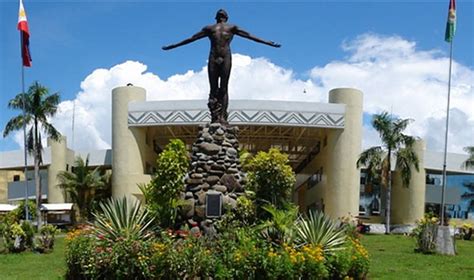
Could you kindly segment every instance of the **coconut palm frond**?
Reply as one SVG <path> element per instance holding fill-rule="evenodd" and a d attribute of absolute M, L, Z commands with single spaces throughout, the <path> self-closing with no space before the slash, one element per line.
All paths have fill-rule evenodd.
<path fill-rule="evenodd" d="M 400 172 L 402 178 L 402 182 L 405 187 L 408 187 L 409 184 L 411 179 L 412 172 L 411 168 L 414 167 L 418 172 L 419 170 L 419 160 L 415 152 L 412 147 L 406 147 L 399 150 L 398 149 L 397 156 L 397 161 L 396 165 Z"/>
<path fill-rule="evenodd" d="M 474 166 L 474 146 L 468 146 L 464 148 L 464 151 L 468 153 L 469 154 L 469 158 L 464 161 L 463 165 L 465 169 L 473 168 Z"/>

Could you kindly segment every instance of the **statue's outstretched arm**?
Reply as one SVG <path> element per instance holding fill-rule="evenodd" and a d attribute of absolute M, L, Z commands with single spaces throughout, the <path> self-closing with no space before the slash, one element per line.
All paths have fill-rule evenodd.
<path fill-rule="evenodd" d="M 281 45 L 272 41 L 269 41 L 261 39 L 255 36 L 244 30 L 243 30 L 236 26 L 235 29 L 234 34 L 254 41 L 260 43 L 265 44 L 270 46 L 279 48 Z"/>
<path fill-rule="evenodd" d="M 191 43 L 195 41 L 203 38 L 207 36 L 207 33 L 205 28 L 203 28 L 203 29 L 189 38 L 186 39 L 178 43 L 165 46 L 162 47 L 163 50 L 169 50 L 175 48 Z"/>

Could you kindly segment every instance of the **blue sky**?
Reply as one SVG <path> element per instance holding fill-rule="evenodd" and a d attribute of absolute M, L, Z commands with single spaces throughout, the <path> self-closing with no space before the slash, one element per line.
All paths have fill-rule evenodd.
<path fill-rule="evenodd" d="M 400 44 L 409 51 L 397 56 L 424 62 L 422 66 L 417 63 L 409 66 L 430 68 L 433 62 L 444 63 L 449 50 L 444 38 L 448 6 L 448 0 L 438 1 L 355 1 L 251 2 L 200 2 L 196 1 L 178 2 L 144 1 L 44 1 L 24 0 L 31 35 L 30 46 L 34 66 L 25 70 L 26 86 L 37 80 L 54 92 L 59 91 L 63 100 L 77 99 L 80 92 L 85 96 L 92 93 L 80 85 L 98 69 L 109 70 L 128 61 L 135 61 L 147 66 L 145 71 L 157 76 L 159 81 L 166 83 L 169 77 L 183 75 L 189 70 L 199 78 L 206 61 L 210 45 L 207 39 L 167 52 L 161 51 L 161 46 L 179 41 L 191 35 L 212 22 L 216 11 L 220 8 L 226 9 L 230 17 L 229 21 L 258 36 L 282 44 L 282 49 L 275 49 L 236 37 L 232 45 L 233 53 L 250 56 L 252 61 L 261 62 L 262 68 L 276 66 L 283 72 L 291 73 L 290 84 L 302 83 L 314 88 L 315 97 L 321 88 L 339 85 L 334 82 L 329 82 L 328 73 L 338 65 L 361 67 L 365 64 L 375 62 L 384 65 L 384 60 L 395 63 L 390 54 L 397 53 L 397 49 L 386 49 Z M 0 131 L 9 119 L 20 112 L 8 110 L 6 104 L 21 90 L 20 75 L 19 35 L 16 29 L 18 9 L 18 1 L 0 0 Z M 457 6 L 458 23 L 454 49 L 454 59 L 462 70 L 454 81 L 463 85 L 459 87 L 460 103 L 472 102 L 474 57 L 474 1 L 458 1 Z M 401 117 L 413 117 L 418 124 L 419 135 L 425 137 L 442 123 L 442 112 L 425 110 L 424 117 L 400 110 Z M 463 132 L 464 146 L 473 145 L 468 135 L 474 137 L 474 114 L 460 104 L 458 117 L 468 122 L 457 125 L 469 127 Z M 396 110 L 394 101 L 386 103 L 365 103 L 366 119 L 377 110 Z M 0 151 L 18 149 L 18 139 L 12 136 L 0 140 Z M 100 136 L 102 144 L 91 144 L 82 148 L 103 148 L 110 142 L 110 136 Z M 366 84 L 352 84 L 369 92 L 366 98 L 371 96 L 369 84 L 379 83 L 367 79 Z M 439 150 L 439 137 L 431 137 L 436 138 L 429 146 Z M 367 43 L 370 48 L 383 51 L 368 54 Z M 411 104 L 413 112 L 425 104 Z M 463 141 L 453 146 L 452 150 L 459 151 Z M 401 76 L 394 86 L 399 86 L 406 78 Z M 440 88 L 447 78 L 447 64 L 445 78 L 440 78 Z M 419 77 L 424 81 L 432 78 L 424 74 Z M 431 84 L 425 84 L 421 89 L 431 90 Z M 58 125 L 68 134 L 66 124 L 62 124 Z M 415 80 L 406 86 L 419 84 Z M 342 80 L 340 86 L 346 86 Z M 265 95 L 256 93 L 257 97 Z M 263 62 L 257 58 L 265 58 Z"/>

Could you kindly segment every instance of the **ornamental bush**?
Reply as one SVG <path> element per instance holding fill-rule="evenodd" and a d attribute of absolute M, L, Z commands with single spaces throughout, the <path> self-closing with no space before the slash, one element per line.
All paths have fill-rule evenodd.
<path fill-rule="evenodd" d="M 428 213 L 423 218 L 416 222 L 416 227 L 411 234 L 415 237 L 416 242 L 416 246 L 415 251 L 423 253 L 428 254 L 434 253 L 436 248 L 436 234 L 438 226 L 438 222 L 439 222 L 438 218 L 433 215 Z"/>
<path fill-rule="evenodd" d="M 255 192 L 257 205 L 257 216 L 260 218 L 269 218 L 268 212 L 261 207 L 266 204 L 272 204 L 278 209 L 284 209 L 291 200 L 291 192 L 296 180 L 295 174 L 289 164 L 288 155 L 281 153 L 277 148 L 272 148 L 267 152 L 260 151 L 253 158 L 243 160 L 243 166 L 247 174 L 248 181 L 245 187 L 249 190 Z"/>
<path fill-rule="evenodd" d="M 296 247 L 290 244 L 284 244 L 280 246 L 270 243 L 263 239 L 250 228 L 243 228 L 238 230 L 224 233 L 216 239 L 209 239 L 205 237 L 195 237 L 191 235 L 185 238 L 166 233 L 152 239 L 142 240 L 134 240 L 126 239 L 113 242 L 103 237 L 95 235 L 93 230 L 82 230 L 69 233 L 67 237 L 66 259 L 69 279 L 194 279 L 198 278 L 205 279 L 211 278 L 216 279 L 343 279 L 347 276 L 356 279 L 362 279 L 366 276 L 368 269 L 368 257 L 367 252 L 357 240 L 349 240 L 344 248 L 335 252 L 330 255 L 325 253 L 322 246 L 310 244 L 300 247 Z"/>
<path fill-rule="evenodd" d="M 180 199 L 180 193 L 184 191 L 185 186 L 184 179 L 189 166 L 189 159 L 185 144 L 182 140 L 177 139 L 173 139 L 166 146 L 164 150 L 159 155 L 157 161 L 156 171 L 150 183 L 139 185 L 140 188 L 145 198 L 147 207 L 161 227 L 166 228 L 174 226 L 179 213 L 179 206 L 182 206 L 182 202 Z"/>

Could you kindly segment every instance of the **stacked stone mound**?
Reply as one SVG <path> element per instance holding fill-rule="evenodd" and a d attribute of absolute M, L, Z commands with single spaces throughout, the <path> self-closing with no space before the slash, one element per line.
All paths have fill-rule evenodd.
<path fill-rule="evenodd" d="M 198 225 L 205 230 L 211 226 L 215 220 L 206 218 L 206 194 L 209 192 L 217 193 L 216 192 L 222 193 L 223 209 L 235 208 L 237 204 L 236 200 L 239 196 L 244 195 L 245 176 L 241 169 L 239 157 L 239 145 L 237 137 L 238 131 L 238 127 L 230 127 L 217 123 L 201 125 L 199 129 L 198 137 L 192 148 L 191 165 L 186 181 L 186 191 L 185 195 L 186 205 L 185 209 L 187 221 L 191 228 Z"/>

